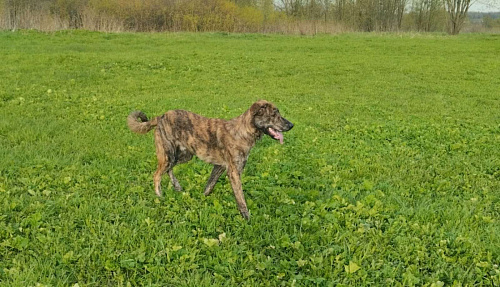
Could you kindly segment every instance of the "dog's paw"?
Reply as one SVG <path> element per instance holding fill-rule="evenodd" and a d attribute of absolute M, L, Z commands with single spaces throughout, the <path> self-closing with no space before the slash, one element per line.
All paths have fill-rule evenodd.
<path fill-rule="evenodd" d="M 240 211 L 241 214 L 244 219 L 248 220 L 250 219 L 250 215 L 248 210 L 243 210 L 245 211 Z"/>

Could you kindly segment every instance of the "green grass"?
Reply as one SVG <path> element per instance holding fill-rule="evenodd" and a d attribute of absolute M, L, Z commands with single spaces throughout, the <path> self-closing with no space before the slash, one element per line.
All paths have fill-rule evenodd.
<path fill-rule="evenodd" d="M 500 280 L 500 35 L 393 35 L 359 34 L 309 37 L 218 34 L 111 34 L 71 31 L 48 34 L 22 31 L 0 33 L 0 286 L 105 286 L 109 285 L 206 286 L 220 285 L 245 286 L 358 286 L 362 285 L 499 286 Z M 174 169 L 186 192 L 176 193 L 164 178 L 164 198 L 154 196 L 152 178 L 156 163 L 152 133 L 142 136 L 131 133 L 126 126 L 126 115 L 137 108 L 152 116 L 180 107 L 211 117 L 231 118 L 245 111 L 256 99 L 272 100 L 296 127 L 286 134 L 283 146 L 266 137 L 252 151 L 242 180 L 252 219 L 247 223 L 239 215 L 228 180 L 222 177 L 210 198 L 201 193 L 211 170 L 209 166 L 197 159 Z"/>

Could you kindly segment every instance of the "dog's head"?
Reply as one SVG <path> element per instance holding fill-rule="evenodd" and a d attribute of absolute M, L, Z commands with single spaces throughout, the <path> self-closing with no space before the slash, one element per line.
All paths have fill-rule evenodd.
<path fill-rule="evenodd" d="M 286 132 L 293 128 L 294 125 L 289 121 L 281 116 L 279 111 L 274 104 L 264 100 L 256 101 L 250 108 L 250 113 L 252 114 L 254 126 L 260 131 L 266 134 L 275 140 L 279 140 L 282 145 L 283 143 L 283 136 L 282 132 Z"/>

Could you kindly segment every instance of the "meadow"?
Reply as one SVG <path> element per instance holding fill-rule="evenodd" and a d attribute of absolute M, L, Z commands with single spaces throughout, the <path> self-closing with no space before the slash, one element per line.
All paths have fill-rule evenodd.
<path fill-rule="evenodd" d="M 309 37 L 274 35 L 212 33 L 128 33 L 3 31 L 0 36 L 0 286 L 454 286 L 500 286 L 500 36 L 483 34 L 448 36 L 440 34 L 347 34 Z M 296 127 L 286 134 L 283 146 L 266 136 L 253 149 L 241 180 L 252 218 L 247 222 L 239 215 L 228 179 L 222 176 L 210 197 L 201 194 L 212 167 L 196 159 L 174 169 L 185 192 L 175 192 L 165 176 L 163 198 L 154 195 L 152 178 L 156 163 L 153 134 L 137 135 L 128 130 L 125 117 L 136 108 L 152 117 L 171 109 L 185 109 L 210 117 L 231 118 L 240 114 L 258 99 L 272 100 Z"/>

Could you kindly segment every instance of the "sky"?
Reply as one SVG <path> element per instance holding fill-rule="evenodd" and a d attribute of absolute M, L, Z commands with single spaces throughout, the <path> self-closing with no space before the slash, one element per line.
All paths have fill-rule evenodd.
<path fill-rule="evenodd" d="M 500 12 L 500 0 L 476 0 L 469 10 L 471 12 Z"/>

